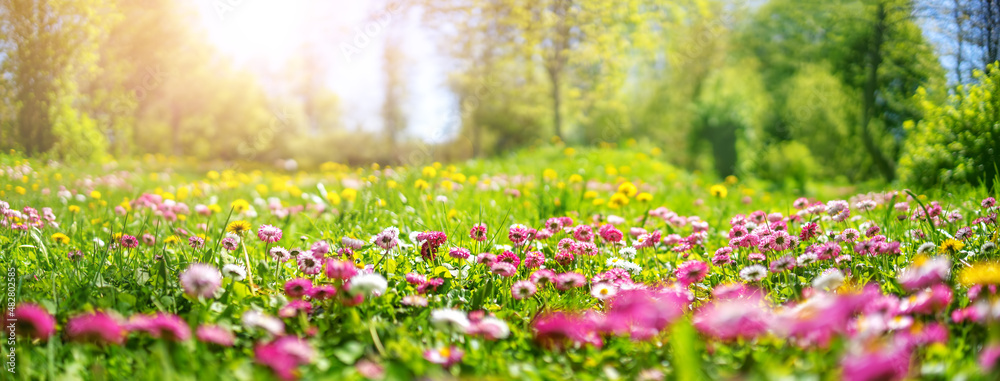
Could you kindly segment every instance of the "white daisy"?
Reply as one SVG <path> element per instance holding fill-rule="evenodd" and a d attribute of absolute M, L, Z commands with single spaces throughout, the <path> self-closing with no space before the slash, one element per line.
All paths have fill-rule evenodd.
<path fill-rule="evenodd" d="M 845 276 L 838 268 L 831 268 L 826 270 L 814 279 L 812 283 L 813 288 L 820 290 L 827 290 L 831 291 L 841 286 L 844 282 Z"/>
<path fill-rule="evenodd" d="M 745 267 L 741 270 L 739 274 L 742 279 L 747 282 L 754 282 L 759 281 L 764 278 L 767 274 L 767 270 L 764 266 L 757 264 Z"/>
<path fill-rule="evenodd" d="M 363 273 L 352 277 L 349 281 L 350 288 L 347 291 L 352 295 L 364 294 L 366 297 L 371 296 L 378 296 L 383 294 L 387 288 L 387 280 L 382 276 L 378 274 L 367 274 Z"/>
<path fill-rule="evenodd" d="M 464 332 L 470 327 L 470 322 L 465 312 L 453 309 L 438 309 L 431 312 L 430 321 L 433 325 L 439 329 L 443 330 L 459 332 Z"/>
<path fill-rule="evenodd" d="M 235 281 L 243 281 L 246 277 L 246 271 L 244 267 L 240 265 L 234 264 L 225 264 L 222 269 L 222 274 L 226 277 L 232 278 Z"/>
<path fill-rule="evenodd" d="M 618 291 L 616 287 L 608 283 L 603 282 L 592 285 L 591 295 L 600 300 L 605 300 L 609 299 L 615 295 Z"/>

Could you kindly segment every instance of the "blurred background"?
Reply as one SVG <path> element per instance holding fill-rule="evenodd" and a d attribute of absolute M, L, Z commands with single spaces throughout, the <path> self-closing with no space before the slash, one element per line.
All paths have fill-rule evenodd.
<path fill-rule="evenodd" d="M 809 178 L 839 181 L 899 181 L 929 187 L 954 181 L 994 185 L 1000 148 L 1000 75 L 994 66 L 1000 50 L 1000 0 L 727 1 L 723 0 L 429 0 L 423 1 L 185 0 L 0 0 L 0 146 L 5 152 L 66 162 L 93 161 L 158 154 L 215 162 L 275 163 L 292 159 L 304 170 L 325 163 L 410 165 L 490 156 L 537 145 L 604 146 L 640 141 L 660 147 L 669 161 L 683 168 L 724 176 L 751 176 L 798 188 Z"/>

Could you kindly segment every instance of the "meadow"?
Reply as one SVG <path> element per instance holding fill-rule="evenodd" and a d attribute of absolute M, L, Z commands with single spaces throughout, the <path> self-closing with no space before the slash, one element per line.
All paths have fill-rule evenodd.
<path fill-rule="evenodd" d="M 76 167 L 9 156 L 0 157 L 0 237 L 6 293 L 3 348 L 8 379 L 317 379 L 475 379 L 582 380 L 811 379 L 815 380 L 994 379 L 1000 375 L 1000 305 L 996 195 L 981 186 L 923 191 L 862 185 L 811 184 L 803 195 L 775 188 L 770 183 L 730 176 L 721 182 L 667 165 L 662 149 L 641 144 L 624 147 L 574 148 L 556 144 L 517 151 L 501 158 L 450 164 L 422 163 L 404 167 L 350 167 L 332 163 L 299 171 L 234 166 L 224 167 L 160 156 Z"/>

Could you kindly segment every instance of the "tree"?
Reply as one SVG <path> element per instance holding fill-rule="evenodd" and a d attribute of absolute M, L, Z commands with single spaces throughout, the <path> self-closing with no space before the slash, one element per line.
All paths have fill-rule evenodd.
<path fill-rule="evenodd" d="M 920 111 L 914 98 L 917 89 L 924 85 L 932 95 L 940 92 L 944 83 L 942 70 L 934 53 L 914 21 L 912 3 L 904 0 L 842 0 L 804 6 L 797 2 L 778 0 L 766 4 L 742 33 L 741 44 L 763 63 L 765 82 L 780 106 L 794 102 L 786 84 L 801 68 L 800 62 L 825 63 L 831 72 L 842 84 L 842 90 L 861 106 L 852 125 L 851 142 L 865 149 L 859 167 L 872 169 L 855 175 L 863 178 L 870 171 L 890 181 L 895 175 L 895 166 L 905 135 L 903 122 L 920 118 Z M 768 133 L 777 142 L 793 139 L 792 113 L 773 114 Z M 852 113 L 855 108 L 847 107 L 842 112 Z"/>
<path fill-rule="evenodd" d="M 9 77 L 11 92 L 7 94 L 17 101 L 7 104 L 16 110 L 13 122 L 4 123 L 12 128 L 11 135 L 28 154 L 40 154 L 48 151 L 58 142 L 53 130 L 53 111 L 61 92 L 70 84 L 74 68 L 79 68 L 79 63 L 94 52 L 84 51 L 92 46 L 92 40 L 100 29 L 101 23 L 90 21 L 97 11 L 109 5 L 100 0 L 70 2 L 54 2 L 35 0 L 2 0 L 0 4 L 0 49 L 4 57 L 0 77 Z"/>
<path fill-rule="evenodd" d="M 922 89 L 918 94 L 925 118 L 918 122 L 905 124 L 911 136 L 907 141 L 901 161 L 900 178 L 903 182 L 928 188 L 960 183 L 983 184 L 992 191 L 996 186 L 1000 153 L 1000 96 L 1000 64 L 995 63 L 989 67 L 987 72 L 973 71 L 973 78 L 977 83 L 958 86 L 953 94 L 944 102 L 929 98 Z"/>
<path fill-rule="evenodd" d="M 429 24 L 448 26 L 441 29 L 452 49 L 451 54 L 460 60 L 460 69 L 471 73 L 476 67 L 485 65 L 498 70 L 499 66 L 515 62 L 521 66 L 511 83 L 537 82 L 546 93 L 551 132 L 560 139 L 570 135 L 570 125 L 586 129 L 599 125 L 600 118 L 591 118 L 590 112 L 622 108 L 607 100 L 620 99 L 630 68 L 655 52 L 654 36 L 663 31 L 663 25 L 681 21 L 679 15 L 668 13 L 682 7 L 674 4 L 663 5 L 643 0 L 631 0 L 611 3 L 597 0 L 451 0 L 427 2 Z"/>

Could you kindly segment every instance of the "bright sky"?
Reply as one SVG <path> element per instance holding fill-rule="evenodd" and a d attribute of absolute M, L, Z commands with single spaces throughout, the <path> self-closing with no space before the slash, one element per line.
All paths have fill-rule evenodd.
<path fill-rule="evenodd" d="M 457 127 L 457 108 L 455 98 L 446 87 L 446 60 L 437 53 L 428 31 L 420 27 L 418 8 L 407 12 L 380 0 L 345 1 L 315 0 L 191 0 L 200 12 L 208 40 L 240 64 L 266 77 L 266 73 L 282 71 L 289 57 L 305 43 L 315 46 L 328 70 L 325 85 L 340 96 L 344 126 L 350 129 L 357 127 L 372 131 L 381 129 L 381 112 L 385 77 L 382 72 L 384 40 L 392 34 L 400 38 L 407 61 L 405 75 L 408 96 L 404 112 L 409 116 L 408 133 L 429 141 L 445 141 Z"/>

